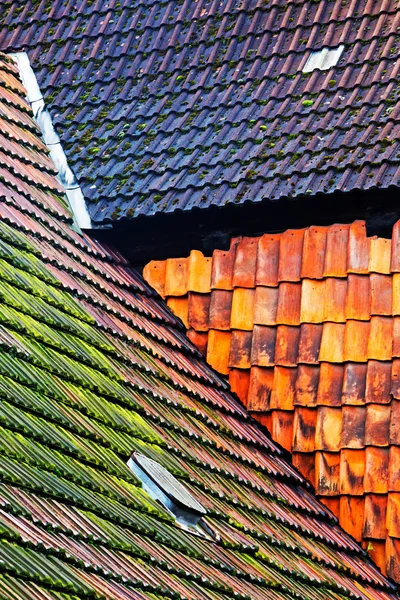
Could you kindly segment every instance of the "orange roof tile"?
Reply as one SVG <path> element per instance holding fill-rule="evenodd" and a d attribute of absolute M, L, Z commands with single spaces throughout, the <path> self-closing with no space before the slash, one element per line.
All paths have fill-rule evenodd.
<path fill-rule="evenodd" d="M 320 226 L 278 234 L 265 234 L 257 238 L 234 238 L 228 251 L 216 250 L 208 261 L 196 251 L 189 258 L 149 263 L 144 270 L 146 279 L 167 298 L 168 303 L 189 327 L 189 336 L 207 356 L 212 366 L 229 377 L 232 388 L 256 418 L 269 428 L 274 439 L 291 452 L 294 464 L 315 485 L 317 494 L 338 517 L 342 526 L 363 543 L 383 571 L 400 579 L 400 370 L 400 222 L 394 227 L 392 240 L 367 236 L 364 222 L 357 221 L 349 225 Z"/>

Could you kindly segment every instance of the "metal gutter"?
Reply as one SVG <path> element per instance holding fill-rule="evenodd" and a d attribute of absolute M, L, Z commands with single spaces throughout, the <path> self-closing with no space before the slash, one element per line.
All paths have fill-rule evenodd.
<path fill-rule="evenodd" d="M 58 172 L 58 179 L 65 189 L 67 198 L 74 218 L 75 225 L 80 229 L 92 229 L 91 219 L 87 209 L 85 200 L 81 189 L 74 174 L 69 165 L 59 137 L 54 127 L 51 116 L 46 107 L 40 88 L 26 52 L 19 52 L 9 54 L 16 62 L 18 66 L 23 84 L 27 92 L 27 97 L 33 111 L 34 117 L 42 133 L 43 139 L 49 149 L 51 157 Z"/>

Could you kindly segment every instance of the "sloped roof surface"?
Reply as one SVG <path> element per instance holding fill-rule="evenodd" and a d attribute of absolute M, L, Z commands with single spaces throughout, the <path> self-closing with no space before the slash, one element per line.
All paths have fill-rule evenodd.
<path fill-rule="evenodd" d="M 189 258 L 148 263 L 144 275 L 167 299 L 168 304 L 183 320 L 189 329 L 188 335 L 206 355 L 208 362 L 222 373 L 227 374 L 232 387 L 253 414 L 269 428 L 273 438 L 292 453 L 294 464 L 315 486 L 317 494 L 338 517 L 342 526 L 367 547 L 383 570 L 400 581 L 400 435 L 400 393 L 399 384 L 400 362 L 399 330 L 400 322 L 400 221 L 395 225 L 392 240 L 366 236 L 364 223 L 356 220 L 353 224 L 311 228 L 252 238 L 245 237 L 232 240 L 230 251 L 215 250 L 211 259 L 194 250 Z"/>
<path fill-rule="evenodd" d="M 0 45 L 1 49 L 26 49 L 87 200 L 94 222 L 156 213 L 292 197 L 303 195 L 398 185 L 400 177 L 399 137 L 399 38 L 400 12 L 396 0 L 318 0 L 225 0 L 130 2 L 126 0 L 40 1 L 4 1 Z M 326 71 L 301 72 L 313 51 L 345 46 L 338 65 Z"/>
<path fill-rule="evenodd" d="M 302 477 L 283 459 L 283 454 L 227 389 L 225 381 L 209 367 L 183 333 L 181 325 L 154 293 L 118 254 L 71 230 L 71 220 L 46 151 L 41 142 L 12 63 L 0 55 L 0 194 L 0 573 L 1 600 L 70 600 L 99 598 L 110 600 L 202 599 L 282 600 L 286 598 L 388 600 L 395 597 L 394 588 L 367 559 L 358 544 L 335 523 L 331 514 L 312 495 Z M 207 521 L 221 537 L 215 544 L 177 529 L 170 514 L 148 497 L 125 463 L 134 449 L 158 462 L 175 475 L 207 510 Z"/>

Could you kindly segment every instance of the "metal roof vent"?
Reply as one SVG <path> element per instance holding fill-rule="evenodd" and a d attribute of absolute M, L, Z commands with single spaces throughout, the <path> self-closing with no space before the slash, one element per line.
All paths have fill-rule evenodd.
<path fill-rule="evenodd" d="M 157 462 L 135 451 L 129 460 L 127 464 L 133 472 L 142 482 L 143 487 L 152 498 L 158 501 L 175 517 L 177 525 L 190 532 L 212 540 L 216 539 L 215 534 L 204 520 L 203 517 L 207 514 L 205 509 L 186 489 L 170 472 Z"/>
<path fill-rule="evenodd" d="M 323 70 L 327 70 L 334 66 L 338 63 L 344 49 L 344 45 L 340 45 L 338 48 L 332 49 L 326 47 L 318 51 L 311 53 L 307 60 L 305 65 L 302 70 L 305 73 L 314 71 L 316 69 Z"/>

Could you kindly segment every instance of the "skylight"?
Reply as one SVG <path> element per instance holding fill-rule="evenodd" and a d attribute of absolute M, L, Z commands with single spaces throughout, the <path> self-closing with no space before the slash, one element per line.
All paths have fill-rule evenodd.
<path fill-rule="evenodd" d="M 314 71 L 316 69 L 323 70 L 327 70 L 334 66 L 336 66 L 339 61 L 345 46 L 341 45 L 334 49 L 327 48 L 327 47 L 315 52 L 311 53 L 303 69 L 305 73 Z"/>
<path fill-rule="evenodd" d="M 214 533 L 202 518 L 207 514 L 206 510 L 169 471 L 157 462 L 135 451 L 127 463 L 134 474 L 141 480 L 143 487 L 152 498 L 159 501 L 175 518 L 178 525 L 188 531 L 211 539 L 215 539 Z"/>

